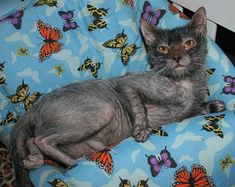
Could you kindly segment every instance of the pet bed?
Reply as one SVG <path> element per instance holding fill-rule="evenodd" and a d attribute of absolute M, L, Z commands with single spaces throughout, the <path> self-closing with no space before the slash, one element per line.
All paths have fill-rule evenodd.
<path fill-rule="evenodd" d="M 128 72 L 145 71 L 148 67 L 146 60 L 146 53 L 139 31 L 139 20 L 141 16 L 147 19 L 160 28 L 173 28 L 177 26 L 185 25 L 188 21 L 187 17 L 166 0 L 151 0 L 147 1 L 141 0 L 72 0 L 68 1 L 62 0 L 42 1 L 32 1 L 26 6 L 15 9 L 0 18 L 0 24 L 0 119 L 0 139 L 7 147 L 9 143 L 9 135 L 11 128 L 20 116 L 27 110 L 43 95 L 57 88 L 70 83 L 92 79 L 102 79 L 122 75 Z M 30 177 L 36 187 L 57 186 L 107 187 L 120 186 L 148 186 L 152 187 L 181 186 L 185 184 L 201 184 L 198 186 L 223 186 L 230 187 L 235 186 L 235 152 L 233 148 L 235 144 L 234 134 L 235 130 L 234 126 L 235 116 L 234 110 L 235 102 L 235 69 L 227 57 L 215 43 L 208 38 L 207 74 L 209 79 L 208 100 L 220 99 L 225 102 L 227 110 L 224 112 L 190 118 L 178 123 L 173 123 L 155 130 L 146 143 L 136 143 L 133 138 L 129 138 L 114 147 L 110 147 L 94 155 L 90 159 L 84 158 L 78 161 L 74 167 L 64 169 L 49 160 L 43 167 L 30 171 Z M 123 41 L 122 46 L 112 48 L 102 45 L 107 41 L 116 39 L 118 33 L 126 37 Z M 44 34 L 50 28 L 50 35 Z M 53 40 L 52 44 L 47 43 L 51 39 Z"/>

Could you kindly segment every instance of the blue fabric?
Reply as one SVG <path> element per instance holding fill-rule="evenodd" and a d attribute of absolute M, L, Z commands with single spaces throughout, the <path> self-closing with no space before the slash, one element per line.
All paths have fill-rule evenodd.
<path fill-rule="evenodd" d="M 144 0 L 139 1 L 125 0 L 93 0 L 67 1 L 57 0 L 57 7 L 46 5 L 34 7 L 35 0 L 22 10 L 16 10 L 10 14 L 23 22 L 17 25 L 10 17 L 0 20 L 0 62 L 2 67 L 0 77 L 3 81 L 0 85 L 0 126 L 0 135 L 1 141 L 8 145 L 9 141 L 9 133 L 17 118 L 25 112 L 26 100 L 38 98 L 42 95 L 69 83 L 91 79 L 100 79 L 122 75 L 129 72 L 143 71 L 147 69 L 145 49 L 139 31 L 139 20 L 146 4 Z M 45 165 L 41 168 L 33 170 L 30 174 L 32 180 L 36 186 L 53 186 L 60 182 L 72 186 L 116 186 L 128 180 L 135 186 L 139 180 L 144 180 L 150 186 L 170 186 L 180 180 L 178 176 L 184 172 L 189 174 L 193 170 L 198 176 L 200 172 L 205 174 L 204 182 L 221 186 L 230 186 L 235 185 L 235 169 L 234 164 L 235 154 L 232 148 L 235 144 L 233 127 L 235 118 L 234 109 L 235 102 L 234 91 L 224 90 L 226 86 L 234 89 L 234 83 L 229 82 L 235 75 L 235 70 L 230 61 L 217 45 L 208 38 L 208 69 L 210 69 L 209 78 L 209 93 L 208 100 L 220 99 L 225 102 L 228 110 L 222 113 L 212 114 L 207 116 L 201 116 L 185 120 L 179 123 L 169 124 L 156 132 L 166 136 L 152 135 L 146 143 L 138 143 L 130 138 L 113 147 L 107 149 L 93 157 L 94 161 L 90 161 L 85 158 L 77 162 L 77 166 L 66 170 L 57 166 Z M 154 13 L 163 8 L 162 16 L 156 26 L 160 28 L 171 28 L 184 25 L 189 21 L 165 0 L 148 0 Z M 45 43 L 43 36 L 39 33 L 39 29 L 36 24 L 38 19 L 53 28 L 58 28 L 63 37 L 57 41 L 63 45 L 60 50 L 40 62 L 39 57 L 39 51 Z M 104 43 L 116 37 L 120 33 L 125 33 L 128 37 L 123 47 L 136 45 L 136 52 L 130 55 L 128 63 L 124 65 L 121 60 L 121 49 L 113 49 L 104 47 Z M 108 15 L 96 17 L 88 12 L 87 3 L 99 9 L 104 8 Z M 106 27 L 89 31 L 88 27 L 95 19 L 105 21 Z M 17 95 L 19 86 L 27 88 L 22 96 L 23 100 L 17 103 L 12 103 L 12 97 Z M 59 11 L 73 11 L 73 20 L 65 20 L 59 15 Z M 93 62 L 87 70 L 77 71 L 88 57 Z M 63 31 L 63 27 L 66 23 L 77 22 L 77 28 Z M 102 159 L 98 156 L 105 154 L 112 157 L 112 161 L 102 163 Z M 204 130 L 208 125 L 218 129 L 214 132 Z M 13 113 L 13 120 L 5 120 L 8 113 Z M 96 66 L 100 66 L 97 70 L 97 77 L 92 72 Z M 150 167 L 155 168 L 157 176 L 153 176 L 154 172 L 151 173 Z M 152 17 L 149 14 L 150 22 Z"/>

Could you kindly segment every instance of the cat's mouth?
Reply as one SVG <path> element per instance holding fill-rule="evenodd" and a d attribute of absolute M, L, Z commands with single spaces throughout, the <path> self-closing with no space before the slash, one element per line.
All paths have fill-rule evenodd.
<path fill-rule="evenodd" d="M 179 59 L 172 59 L 171 64 L 174 70 L 179 71 L 187 69 L 189 64 L 190 64 L 190 60 L 188 56 L 185 56 Z"/>
<path fill-rule="evenodd" d="M 173 68 L 176 70 L 182 70 L 186 69 L 186 66 L 179 64 L 178 64 Z"/>

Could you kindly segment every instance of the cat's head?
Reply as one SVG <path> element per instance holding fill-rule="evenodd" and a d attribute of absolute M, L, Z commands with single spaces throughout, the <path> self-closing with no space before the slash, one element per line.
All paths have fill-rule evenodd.
<path fill-rule="evenodd" d="M 156 28 L 156 26 L 145 20 L 141 18 L 140 25 L 141 32 L 145 42 L 148 54 L 150 67 L 162 74 L 174 78 L 182 78 L 188 76 L 198 71 L 201 71 L 204 66 L 207 52 L 206 29 L 206 10 L 202 7 L 196 11 L 191 20 L 186 26 L 175 28 L 170 30 L 165 28 L 165 30 Z"/>

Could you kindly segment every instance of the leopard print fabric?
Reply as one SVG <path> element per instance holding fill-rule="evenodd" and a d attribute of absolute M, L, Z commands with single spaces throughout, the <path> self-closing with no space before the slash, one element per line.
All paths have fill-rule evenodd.
<path fill-rule="evenodd" d="M 15 187 L 15 172 L 13 167 L 13 163 L 10 159 L 9 153 L 5 145 L 0 141 L 0 186 L 3 187 Z"/>

